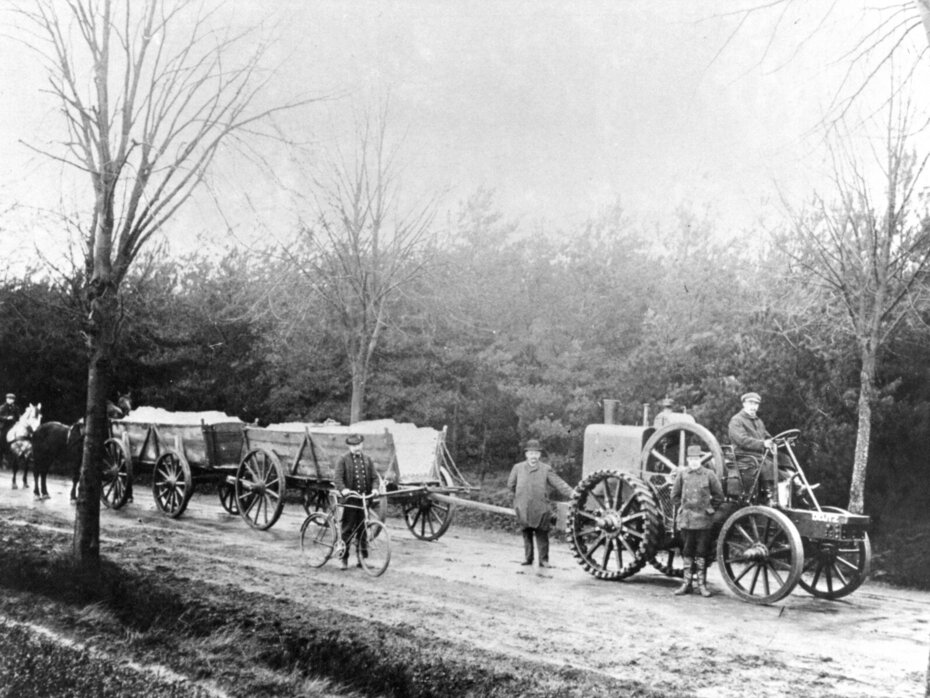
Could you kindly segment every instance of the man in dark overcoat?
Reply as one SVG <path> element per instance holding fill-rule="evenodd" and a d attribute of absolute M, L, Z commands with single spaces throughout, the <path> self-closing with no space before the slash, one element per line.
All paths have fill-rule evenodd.
<path fill-rule="evenodd" d="M 337 462 L 334 473 L 334 484 L 344 503 L 341 522 L 341 535 L 344 545 L 341 561 L 341 570 L 348 570 L 348 557 L 354 530 L 364 521 L 364 512 L 362 508 L 367 503 L 351 492 L 367 495 L 371 494 L 378 478 L 372 459 L 363 453 L 363 436 L 359 434 L 352 434 L 345 439 L 349 450 Z M 363 557 L 367 554 L 364 538 L 359 543 Z"/>
<path fill-rule="evenodd" d="M 534 560 L 534 537 L 539 557 L 539 567 L 549 566 L 549 532 L 551 525 L 551 509 L 548 489 L 552 487 L 569 499 L 572 494 L 572 488 L 554 472 L 549 464 L 541 461 L 542 450 L 539 440 L 531 439 L 525 445 L 525 460 L 514 465 L 509 476 L 508 487 L 514 496 L 514 506 L 517 522 L 522 529 L 524 541 L 524 560 L 521 565 L 532 565 Z"/>

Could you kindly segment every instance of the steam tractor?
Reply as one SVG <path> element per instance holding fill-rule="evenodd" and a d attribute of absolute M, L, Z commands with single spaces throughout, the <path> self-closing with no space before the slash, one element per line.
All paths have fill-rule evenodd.
<path fill-rule="evenodd" d="M 770 480 L 779 484 L 767 497 L 759 488 L 760 477 L 744 491 L 731 446 L 720 444 L 713 434 L 685 413 L 666 413 L 663 427 L 612 424 L 617 405 L 605 400 L 605 424 L 588 425 L 584 435 L 583 480 L 575 487 L 568 514 L 569 541 L 574 555 L 584 569 L 600 579 L 619 580 L 633 575 L 648 563 L 670 577 L 684 576 L 679 553 L 680 541 L 671 500 L 671 486 L 678 469 L 684 467 L 687 446 L 700 445 L 705 466 L 716 471 L 727 497 L 714 516 L 715 558 L 725 585 L 739 598 L 756 604 L 770 604 L 785 598 L 799 584 L 807 593 L 833 600 L 851 593 L 865 581 L 870 569 L 869 517 L 820 504 L 792 449 L 800 430 L 789 430 L 774 436 L 772 449 L 764 455 L 763 468 L 771 468 Z"/>

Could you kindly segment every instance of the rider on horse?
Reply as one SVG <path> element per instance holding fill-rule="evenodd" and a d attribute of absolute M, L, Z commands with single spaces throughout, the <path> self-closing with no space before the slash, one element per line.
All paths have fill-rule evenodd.
<path fill-rule="evenodd" d="M 15 403 L 15 394 L 9 392 L 6 396 L 6 401 L 0 407 L 0 465 L 6 457 L 10 449 L 7 440 L 7 435 L 9 431 L 22 415 L 22 411 Z"/>

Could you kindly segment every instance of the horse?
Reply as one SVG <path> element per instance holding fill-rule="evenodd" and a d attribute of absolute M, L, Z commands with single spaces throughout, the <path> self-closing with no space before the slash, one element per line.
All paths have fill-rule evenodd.
<path fill-rule="evenodd" d="M 12 482 L 12 488 L 17 489 L 16 477 L 21 466 L 23 473 L 23 487 L 28 490 L 28 471 L 30 463 L 34 461 L 34 454 L 32 444 L 32 439 L 41 422 L 41 402 L 37 405 L 30 404 L 18 420 L 8 431 L 6 437 L 9 449 L 10 460 L 13 473 Z M 40 500 L 39 484 L 37 477 L 38 473 L 34 471 L 35 497 Z"/>
<path fill-rule="evenodd" d="M 46 478 L 53 464 L 57 462 L 65 466 L 72 473 L 72 487 L 70 497 L 72 502 L 76 500 L 76 491 L 79 478 L 83 450 L 84 428 L 83 418 L 70 426 L 56 421 L 43 422 L 35 431 L 32 438 L 34 469 L 34 476 L 37 480 L 36 487 L 38 492 L 38 478 L 41 478 L 42 498 L 48 498 L 46 487 Z"/>
<path fill-rule="evenodd" d="M 69 498 L 72 503 L 76 502 L 82 460 L 85 431 L 84 419 L 82 418 L 69 426 L 57 421 L 46 422 L 40 425 L 35 431 L 32 438 L 34 467 L 35 476 L 42 476 L 42 488 L 45 492 L 45 479 L 53 464 L 57 462 L 64 466 L 72 474 L 72 485 Z M 118 406 L 107 400 L 107 418 L 118 419 L 126 415 L 132 408 L 128 393 L 120 396 Z M 129 502 L 132 496 L 130 482 Z"/>

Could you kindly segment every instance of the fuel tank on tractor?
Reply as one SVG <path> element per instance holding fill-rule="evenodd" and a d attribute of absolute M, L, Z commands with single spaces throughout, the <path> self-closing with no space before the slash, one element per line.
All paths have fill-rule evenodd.
<path fill-rule="evenodd" d="M 655 429 L 651 427 L 610 424 L 592 424 L 586 427 L 584 434 L 582 473 L 583 478 L 596 471 L 607 469 L 638 473 L 642 470 L 642 450 Z"/>

